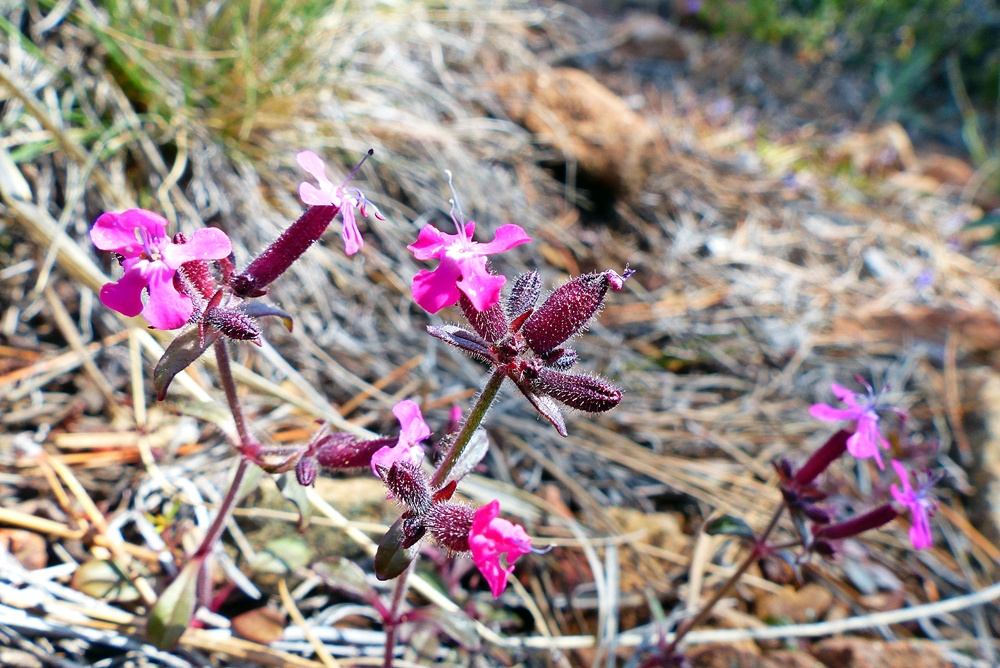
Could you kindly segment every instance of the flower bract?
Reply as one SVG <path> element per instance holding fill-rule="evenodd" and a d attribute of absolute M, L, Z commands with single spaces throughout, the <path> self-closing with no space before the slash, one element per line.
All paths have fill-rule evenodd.
<path fill-rule="evenodd" d="M 165 232 L 167 220 L 152 211 L 132 209 L 121 213 L 104 213 L 96 221 L 90 232 L 91 240 L 98 249 L 113 252 L 121 256 L 125 275 L 116 282 L 103 285 L 100 294 L 101 302 L 106 306 L 127 316 L 133 317 L 141 314 L 155 329 L 175 329 L 185 324 L 193 312 L 191 297 L 182 293 L 175 287 L 174 276 L 183 263 L 198 260 L 221 260 L 232 252 L 231 241 L 225 233 L 215 228 L 198 229 L 182 243 L 175 243 Z M 142 296 L 144 289 L 149 296 L 144 304 Z"/>

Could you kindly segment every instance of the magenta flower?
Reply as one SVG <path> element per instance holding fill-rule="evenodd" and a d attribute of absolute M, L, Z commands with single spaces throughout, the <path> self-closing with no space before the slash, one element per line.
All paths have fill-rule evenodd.
<path fill-rule="evenodd" d="M 397 462 L 409 462 L 418 468 L 424 457 L 424 451 L 419 442 L 430 436 L 431 431 L 423 419 L 419 406 L 411 400 L 404 400 L 394 405 L 393 412 L 402 427 L 396 446 L 383 446 L 372 456 L 371 461 L 372 470 L 375 475 L 381 477 Z"/>
<path fill-rule="evenodd" d="M 933 541 L 930 524 L 930 519 L 937 507 L 937 501 L 930 496 L 930 489 L 937 480 L 929 476 L 923 484 L 919 484 L 916 490 L 911 486 L 907 469 L 899 462 L 894 459 L 891 463 L 902 484 L 902 491 L 893 483 L 890 490 L 896 502 L 911 510 L 912 524 L 909 530 L 909 537 L 914 548 L 920 550 L 931 546 Z"/>
<path fill-rule="evenodd" d="M 475 228 L 475 222 L 467 222 L 464 227 L 455 220 L 459 234 L 450 235 L 443 233 L 431 225 L 427 225 L 420 231 L 417 241 L 407 247 L 418 260 L 440 259 L 439 267 L 433 271 L 421 270 L 413 279 L 412 290 L 415 301 L 428 312 L 435 313 L 446 307 L 457 303 L 462 292 L 479 312 L 485 311 L 498 301 L 501 289 L 506 281 L 505 277 L 491 274 L 486 267 L 486 256 L 505 251 L 530 241 L 523 229 L 515 224 L 504 225 L 497 229 L 494 240 L 488 243 L 472 242 Z"/>
<path fill-rule="evenodd" d="M 498 598 L 505 589 L 509 576 L 514 570 L 513 563 L 521 556 L 531 551 L 531 540 L 522 527 L 499 517 L 499 502 L 495 500 L 476 511 L 470 531 L 468 541 L 474 562 L 489 584 L 494 598 Z M 502 554 L 506 554 L 506 568 L 502 564 L 500 558 Z"/>
<path fill-rule="evenodd" d="M 90 232 L 91 240 L 99 250 L 115 252 L 121 257 L 125 275 L 116 282 L 103 285 L 99 298 L 105 306 L 132 318 L 140 314 L 156 329 L 175 329 L 185 324 L 193 312 L 193 305 L 190 297 L 178 291 L 174 284 L 174 276 L 183 263 L 198 260 L 218 260 L 228 257 L 232 250 L 231 241 L 225 233 L 215 227 L 196 230 L 189 240 L 174 243 L 166 234 L 165 228 L 168 223 L 161 215 L 142 209 L 132 209 L 121 213 L 104 213 L 96 221 Z M 149 296 L 144 304 L 142 296 L 144 289 Z"/>
<path fill-rule="evenodd" d="M 301 151 L 296 157 L 298 164 L 318 181 L 319 188 L 307 182 L 300 183 L 299 191 L 301 200 L 306 204 L 312 206 L 339 206 L 344 221 L 342 232 L 346 255 L 354 255 L 365 244 L 356 222 L 354 209 L 358 208 L 362 215 L 367 218 L 367 209 L 371 206 L 373 215 L 380 220 L 384 220 L 384 216 L 368 201 L 359 189 L 335 185 L 327 178 L 325 164 L 319 156 L 311 151 Z"/>
<path fill-rule="evenodd" d="M 868 395 L 857 395 L 850 390 L 833 382 L 831 389 L 836 397 L 849 406 L 844 409 L 837 409 L 825 404 L 816 404 L 810 407 L 810 413 L 814 418 L 828 422 L 834 422 L 842 420 L 852 420 L 856 422 L 856 428 L 854 434 L 848 438 L 846 446 L 849 453 L 856 458 L 863 459 L 874 457 L 881 470 L 884 466 L 879 448 L 889 449 L 890 444 L 881 434 L 878 428 L 879 417 L 878 410 L 885 408 L 898 412 L 905 420 L 905 415 L 898 409 L 880 406 L 878 402 L 882 394 L 876 395 L 871 387 L 867 385 Z"/>

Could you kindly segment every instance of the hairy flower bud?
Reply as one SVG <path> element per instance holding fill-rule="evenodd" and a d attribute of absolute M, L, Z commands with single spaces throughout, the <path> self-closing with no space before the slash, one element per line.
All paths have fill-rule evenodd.
<path fill-rule="evenodd" d="M 491 343 L 496 343 L 505 338 L 508 332 L 509 326 L 505 312 L 499 300 L 484 311 L 478 311 L 466 295 L 460 291 L 459 304 L 465 317 L 479 335 Z"/>
<path fill-rule="evenodd" d="M 340 206 L 318 205 L 309 207 L 298 220 L 282 232 L 277 239 L 260 254 L 243 272 L 232 279 L 231 286 L 235 294 L 243 298 L 260 296 L 266 293 L 265 288 L 288 269 L 323 233 L 340 210 Z"/>
<path fill-rule="evenodd" d="M 396 442 L 396 438 L 384 438 L 362 441 L 357 441 L 356 437 L 349 433 L 343 432 L 335 432 L 325 436 L 317 444 L 315 448 L 315 456 L 319 465 L 329 469 L 338 470 L 345 470 L 370 467 L 372 456 L 382 448 Z"/>
<path fill-rule="evenodd" d="M 226 336 L 233 339 L 240 340 L 258 341 L 260 336 L 261 332 L 254 319 L 240 310 L 220 307 L 208 309 L 204 315 L 205 324 L 214 326 Z"/>
<path fill-rule="evenodd" d="M 194 260 L 183 263 L 178 269 L 178 273 L 200 293 L 199 295 L 188 295 L 193 298 L 198 297 L 206 299 L 210 298 L 216 291 L 216 286 L 207 262 L 203 260 Z M 174 238 L 182 236 L 179 232 Z"/>
<path fill-rule="evenodd" d="M 558 348 L 540 356 L 545 366 L 556 370 L 565 371 L 573 367 L 579 361 L 579 355 L 575 350 L 567 348 Z"/>
<path fill-rule="evenodd" d="M 570 374 L 546 368 L 539 368 L 537 379 L 531 382 L 531 387 L 539 394 L 547 395 L 568 406 L 591 413 L 605 412 L 617 406 L 621 402 L 622 394 L 618 388 L 608 381 L 599 377 L 580 374 Z"/>
<path fill-rule="evenodd" d="M 620 290 L 624 280 L 631 274 L 627 269 L 624 278 L 612 270 L 596 272 L 580 276 L 559 287 L 527 318 L 521 329 L 527 343 L 535 353 L 542 355 L 555 349 L 583 329 L 600 310 L 609 287 Z"/>
<path fill-rule="evenodd" d="M 840 457 L 847 450 L 847 442 L 851 434 L 844 430 L 840 430 L 828 439 L 826 443 L 822 446 L 808 459 L 794 476 L 793 481 L 796 486 L 801 487 L 808 485 L 834 461 Z"/>
<path fill-rule="evenodd" d="M 842 522 L 826 525 L 814 530 L 814 539 L 829 541 L 849 538 L 882 526 L 899 516 L 899 512 L 890 504 L 884 504 L 862 515 L 854 517 Z"/>
<path fill-rule="evenodd" d="M 388 470 L 381 468 L 379 473 L 386 487 L 392 496 L 410 508 L 416 516 L 422 517 L 432 505 L 432 499 L 429 484 L 426 476 L 418 464 L 405 460 L 401 460 L 394 463 Z"/>
<path fill-rule="evenodd" d="M 316 459 L 312 457 L 303 457 L 296 465 L 295 470 L 296 478 L 300 485 L 304 486 L 308 486 L 312 485 L 316 478 L 318 473 L 318 468 Z"/>
<path fill-rule="evenodd" d="M 469 533 L 472 526 L 476 510 L 464 504 L 443 502 L 433 504 L 424 519 L 424 525 L 441 546 L 453 552 L 460 553 L 469 552 Z"/>
<path fill-rule="evenodd" d="M 540 295 L 541 287 L 541 281 L 537 271 L 533 271 L 520 275 L 516 280 L 507 300 L 507 313 L 509 318 L 513 320 L 534 308 Z"/>

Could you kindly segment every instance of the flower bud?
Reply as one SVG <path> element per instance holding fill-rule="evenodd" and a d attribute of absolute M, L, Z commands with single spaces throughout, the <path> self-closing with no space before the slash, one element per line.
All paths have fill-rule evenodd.
<path fill-rule="evenodd" d="M 808 485 L 834 461 L 840 457 L 847 450 L 847 441 L 851 434 L 844 430 L 840 430 L 828 439 L 826 443 L 814 452 L 797 473 L 793 477 L 794 484 L 800 488 Z"/>
<path fill-rule="evenodd" d="M 579 355 L 575 350 L 567 348 L 558 348 L 540 356 L 545 366 L 556 370 L 565 371 L 571 368 L 579 361 Z"/>
<path fill-rule="evenodd" d="M 317 443 L 314 451 L 317 462 L 322 467 L 335 470 L 366 468 L 370 467 L 372 456 L 384 446 L 395 444 L 397 439 L 393 438 L 384 438 L 362 441 L 357 441 L 354 435 L 344 432 L 335 432 L 324 437 Z"/>
<path fill-rule="evenodd" d="M 440 545 L 452 552 L 460 553 L 469 552 L 469 535 L 475 515 L 475 509 L 462 504 L 442 502 L 433 504 L 424 519 L 424 524 Z"/>
<path fill-rule="evenodd" d="M 825 525 L 813 531 L 814 539 L 827 541 L 845 539 L 882 526 L 899 516 L 899 512 L 894 509 L 891 504 L 885 504 L 869 512 L 838 523 Z"/>
<path fill-rule="evenodd" d="M 553 350 L 583 329 L 600 310 L 609 287 L 620 290 L 624 279 L 615 272 L 610 270 L 603 272 L 595 272 L 578 277 L 559 287 L 527 318 L 521 329 L 527 343 L 535 353 L 542 355 Z"/>
<path fill-rule="evenodd" d="M 391 495 L 411 509 L 416 516 L 422 517 L 431 506 L 432 502 L 430 487 L 426 476 L 419 465 L 407 460 L 398 460 L 387 470 L 380 467 L 380 476 Z"/>
<path fill-rule="evenodd" d="M 259 342 L 261 332 L 254 319 L 239 310 L 224 308 L 213 308 L 207 310 L 204 316 L 205 324 L 214 326 L 226 336 L 233 339 Z"/>
<path fill-rule="evenodd" d="M 207 262 L 203 260 L 194 260 L 183 263 L 179 268 L 178 273 L 192 285 L 196 288 L 200 295 L 188 295 L 194 297 L 200 297 L 206 299 L 210 298 L 216 291 L 215 281 L 212 275 Z M 181 236 L 179 232 L 176 236 Z"/>
<path fill-rule="evenodd" d="M 295 470 L 296 478 L 300 485 L 304 486 L 308 486 L 312 485 L 316 478 L 318 473 L 318 467 L 315 458 L 311 457 L 303 457 L 296 465 Z"/>
<path fill-rule="evenodd" d="M 541 281 L 537 271 L 533 271 L 520 275 L 516 280 L 507 300 L 507 314 L 510 319 L 516 319 L 525 313 L 534 308 L 540 295 L 541 287 Z"/>
<path fill-rule="evenodd" d="M 233 278 L 231 286 L 235 294 L 243 298 L 260 296 L 266 293 L 265 287 L 286 271 L 323 233 L 340 210 L 340 206 L 318 205 L 309 207 L 298 220 L 282 232 L 276 240 L 269 246 L 240 274 Z"/>
<path fill-rule="evenodd" d="M 465 317 L 479 335 L 493 344 L 500 341 L 507 336 L 509 328 L 506 315 L 502 306 L 498 301 L 484 311 L 477 310 L 465 293 L 460 291 L 459 304 Z"/>
<path fill-rule="evenodd" d="M 591 413 L 605 412 L 620 404 L 622 393 L 618 388 L 608 381 L 599 377 L 580 374 L 570 374 L 542 367 L 537 370 L 537 377 L 530 385 L 538 394 L 547 395 L 568 406 Z"/>

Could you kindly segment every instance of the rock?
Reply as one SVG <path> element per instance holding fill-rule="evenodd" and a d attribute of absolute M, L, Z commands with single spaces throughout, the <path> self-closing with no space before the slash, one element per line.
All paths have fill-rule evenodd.
<path fill-rule="evenodd" d="M 829 608 L 833 600 L 833 596 L 827 588 L 811 582 L 798 590 L 791 587 L 786 587 L 779 593 L 763 594 L 757 606 L 757 616 L 766 621 L 778 623 L 807 623 L 814 622 L 822 618 Z"/>
<path fill-rule="evenodd" d="M 887 642 L 851 637 L 827 639 L 816 644 L 812 649 L 813 655 L 827 668 L 947 668 L 951 665 L 942 656 L 937 646 L 929 642 L 911 641 Z"/>
<path fill-rule="evenodd" d="M 539 140 L 552 145 L 564 155 L 567 161 L 575 162 L 580 175 L 616 196 L 636 195 L 649 174 L 656 155 L 657 131 L 631 109 L 625 101 L 585 72 L 570 68 L 558 68 L 541 72 L 529 72 L 504 78 L 493 87 L 511 119 L 536 134 Z"/>

